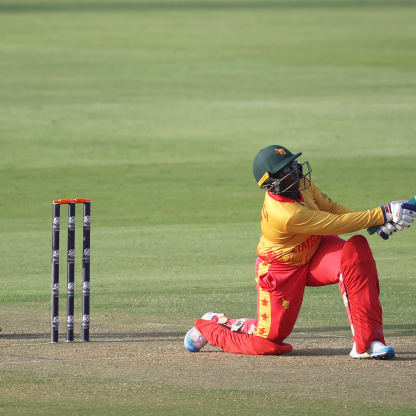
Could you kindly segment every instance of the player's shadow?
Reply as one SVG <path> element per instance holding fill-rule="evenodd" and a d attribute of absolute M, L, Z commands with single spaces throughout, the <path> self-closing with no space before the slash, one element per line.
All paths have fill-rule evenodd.
<path fill-rule="evenodd" d="M 313 334 L 318 336 L 322 334 L 328 335 L 328 333 L 333 334 L 349 334 L 351 333 L 349 327 L 345 326 L 330 326 L 326 327 L 306 328 L 295 328 L 292 334 Z M 384 324 L 383 326 L 384 334 L 387 336 L 416 336 L 416 324 Z"/>
<path fill-rule="evenodd" d="M 344 348 L 312 348 L 296 349 L 295 345 L 295 349 L 291 352 L 286 355 L 290 356 L 309 357 L 313 357 L 326 356 L 324 357 L 333 356 L 343 356 L 348 355 L 349 351 Z"/>
<path fill-rule="evenodd" d="M 154 342 L 155 340 L 162 341 L 182 340 L 184 336 L 184 332 L 173 331 L 169 332 L 147 332 L 142 331 L 138 332 L 129 332 L 121 333 L 123 332 L 111 333 L 96 333 L 90 334 L 90 341 L 93 342 Z M 50 333 L 35 333 L 15 334 L 0 333 L 0 340 L 4 339 L 13 340 L 50 340 Z M 64 341 L 66 336 L 65 333 L 59 333 L 59 340 Z M 77 341 L 77 333 L 75 336 Z"/>
<path fill-rule="evenodd" d="M 296 349 L 291 352 L 287 354 L 288 356 L 309 357 L 326 357 L 341 356 L 348 357 L 350 350 L 343 348 L 305 348 L 303 349 Z M 416 361 L 416 352 L 412 351 L 400 351 L 396 351 L 396 357 L 393 359 L 396 361 Z"/>

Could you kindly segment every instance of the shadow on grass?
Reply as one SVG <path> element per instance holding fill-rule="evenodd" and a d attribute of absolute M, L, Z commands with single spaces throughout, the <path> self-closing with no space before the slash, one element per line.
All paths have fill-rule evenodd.
<path fill-rule="evenodd" d="M 128 332 L 126 333 L 95 333 L 90 335 L 90 340 L 93 342 L 106 342 L 106 340 L 126 342 L 135 342 L 139 341 L 148 342 L 154 341 L 154 339 L 163 340 L 167 341 L 172 338 L 182 339 L 184 335 L 184 332 Z M 4 339 L 13 340 L 30 340 L 37 339 L 50 340 L 50 333 L 26 333 L 24 334 L 0 334 L 0 340 Z M 60 334 L 60 340 L 65 341 L 65 334 Z"/>
<path fill-rule="evenodd" d="M 322 349 L 316 348 L 312 348 L 314 349 L 294 350 L 286 355 L 288 356 L 311 357 L 321 357 L 344 356 L 348 356 L 349 352 L 349 349 L 337 348 L 326 348 Z M 416 352 L 396 351 L 396 356 L 393 361 L 401 361 L 405 362 L 412 361 L 416 361 Z"/>
<path fill-rule="evenodd" d="M 162 331 L 158 332 L 154 331 L 150 332 L 140 331 L 138 332 L 120 332 L 94 333 L 90 334 L 91 340 L 99 341 L 101 339 L 118 339 L 122 340 L 126 339 L 139 340 L 145 340 L 145 338 L 182 338 L 186 331 Z M 316 337 L 323 337 L 340 332 L 346 332 L 349 334 L 349 327 L 345 326 L 329 326 L 327 327 L 305 328 L 295 328 L 292 333 L 292 335 L 297 335 L 310 334 L 311 338 Z M 383 325 L 385 335 L 396 336 L 412 336 L 416 335 L 416 325 L 412 324 Z M 15 334 L 0 333 L 0 340 L 5 339 L 14 340 L 23 339 L 50 339 L 50 333 L 26 333 L 22 334 L 14 333 Z M 60 339 L 65 340 L 65 333 L 60 334 Z"/>
<path fill-rule="evenodd" d="M 197 1 L 193 0 L 173 1 L 154 1 L 124 1 L 112 2 L 88 1 L 73 1 L 69 2 L 65 1 L 60 2 L 56 1 L 40 1 L 36 3 L 29 2 L 25 3 L 17 3 L 9 2 L 0 4 L 0 13 L 7 13 L 62 12 L 101 12 L 134 11 L 140 12 L 161 10 L 164 11 L 183 11 L 187 10 L 191 11 L 202 10 L 244 10 L 267 9 L 287 9 L 310 8 L 324 8 L 328 9 L 339 8 L 377 7 L 386 6 L 402 7 L 415 6 L 414 0 L 397 0 L 392 3 L 391 0 L 337 0 L 267 0 L 260 1 L 252 0 L 243 0 L 234 2 L 224 1 Z"/>
<path fill-rule="evenodd" d="M 326 348 L 322 349 L 316 348 L 310 348 L 312 349 L 307 349 L 297 350 L 295 349 L 291 352 L 286 355 L 295 356 L 305 357 L 310 356 L 310 357 L 315 356 L 326 356 L 324 357 L 333 356 L 344 356 L 349 353 L 349 349 L 348 351 L 344 348 Z"/>
<path fill-rule="evenodd" d="M 416 324 L 384 324 L 383 327 L 385 335 L 396 336 L 412 336 L 416 335 Z M 349 326 L 329 326 L 327 327 L 305 328 L 295 328 L 292 334 L 309 334 L 320 335 L 318 334 L 326 335 L 329 333 L 334 333 L 341 332 L 350 331 Z"/>
<path fill-rule="evenodd" d="M 396 357 L 393 359 L 396 361 L 404 361 L 402 362 L 411 361 L 416 361 L 416 353 L 414 352 L 398 351 Z M 408 357 L 400 357 L 404 355 L 408 355 Z"/>
<path fill-rule="evenodd" d="M 119 342 L 123 343 L 146 342 L 164 341 L 168 342 L 173 340 L 182 342 L 184 334 L 181 332 L 143 332 L 137 333 L 130 332 L 126 333 L 97 333 L 91 336 L 91 343 L 104 343 Z M 349 352 L 349 348 L 309 348 L 295 349 L 291 352 L 284 356 L 305 357 L 323 357 L 348 356 Z M 32 334 L 0 334 L 0 340 L 4 339 L 13 340 L 33 340 L 37 339 L 46 340 L 50 339 L 50 333 L 36 333 Z M 399 351 L 395 352 L 397 354 L 393 361 L 404 361 L 402 362 L 416 361 L 416 352 L 412 351 Z M 40 357 L 22 356 L 6 354 L 0 354 L 0 356 L 15 358 L 39 359 L 61 361 L 64 359 L 53 359 L 46 357 Z M 205 350 L 200 352 L 203 354 L 224 353 L 220 349 L 218 350 Z M 324 328 L 324 330 L 339 330 L 345 328 L 331 327 L 329 328 Z M 318 329 L 309 329 L 309 331 L 319 333 Z M 65 337 L 64 333 L 60 339 L 65 343 Z M 81 342 L 76 339 L 75 343 Z M 302 331 L 307 332 L 307 330 Z"/>

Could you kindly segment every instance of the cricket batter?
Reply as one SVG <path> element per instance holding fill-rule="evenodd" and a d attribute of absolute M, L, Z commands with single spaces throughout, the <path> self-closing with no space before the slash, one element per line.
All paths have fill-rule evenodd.
<path fill-rule="evenodd" d="M 403 201 L 396 201 L 370 210 L 354 211 L 330 199 L 311 180 L 311 168 L 308 162 L 300 164 L 296 160 L 302 153 L 293 154 L 283 146 L 271 145 L 261 150 L 254 159 L 253 170 L 257 184 L 266 191 L 261 217 L 261 236 L 257 249 L 257 258 L 255 271 L 257 291 L 257 319 L 229 319 L 223 314 L 209 312 L 195 322 L 195 326 L 189 330 L 185 337 L 185 348 L 195 353 L 208 343 L 231 353 L 264 355 L 288 353 L 293 347 L 283 341 L 292 333 L 303 299 L 305 286 L 320 286 L 338 283 L 353 334 L 353 343 L 350 358 L 392 359 L 395 354 L 394 348 L 385 344 L 382 322 L 382 309 L 379 299 L 379 284 L 376 265 L 370 248 L 364 236 L 356 235 L 345 241 L 338 234 L 351 233 L 373 226 L 381 226 L 378 232 L 384 239 L 410 225 L 416 215 L 416 206 Z"/>

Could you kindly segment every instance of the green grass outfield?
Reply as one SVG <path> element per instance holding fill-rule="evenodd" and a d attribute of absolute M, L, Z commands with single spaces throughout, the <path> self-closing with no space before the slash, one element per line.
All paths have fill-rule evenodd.
<path fill-rule="evenodd" d="M 311 162 L 314 182 L 335 200 L 357 209 L 372 208 L 395 199 L 410 198 L 416 191 L 416 51 L 416 1 L 281 0 L 120 0 L 70 1 L 0 0 L 0 231 L 1 274 L 0 283 L 0 415 L 52 414 L 55 408 L 63 415 L 192 414 L 415 415 L 415 333 L 415 229 L 403 232 L 386 242 L 375 236 L 369 238 L 379 268 L 386 337 L 396 347 L 398 358 L 390 362 L 353 362 L 347 357 L 351 344 L 346 315 L 336 287 L 308 289 L 294 333 L 289 339 L 296 351 L 283 357 L 248 357 L 225 354 L 211 347 L 197 355 L 183 351 L 183 335 L 197 317 L 209 310 L 225 312 L 230 316 L 253 316 L 257 307 L 253 274 L 263 193 L 257 187 L 250 168 L 257 150 L 272 143 L 285 145 Z M 66 197 L 92 198 L 92 343 L 49 344 L 50 302 L 51 200 Z M 61 341 L 65 336 L 65 255 L 61 255 Z M 80 314 L 80 266 L 77 262 L 76 336 L 79 340 Z M 80 211 L 78 211 L 77 248 L 81 245 Z M 61 251 L 66 250 L 65 229 L 61 234 Z"/>

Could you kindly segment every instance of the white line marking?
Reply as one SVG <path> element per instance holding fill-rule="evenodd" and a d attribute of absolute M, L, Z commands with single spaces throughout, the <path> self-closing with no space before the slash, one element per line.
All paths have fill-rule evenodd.
<path fill-rule="evenodd" d="M 46 357 L 30 356 L 14 354 L 0 354 L 0 357 L 15 358 L 27 359 L 36 361 L 40 360 L 55 361 L 66 361 L 65 359 L 61 358 L 52 358 Z"/>
<path fill-rule="evenodd" d="M 49 343 L 44 343 L 40 342 L 40 343 L 21 344 L 10 344 L 10 346 L 32 346 L 45 345 L 49 345 L 53 343 L 47 342 Z M 54 342 L 53 344 L 55 344 Z"/>

